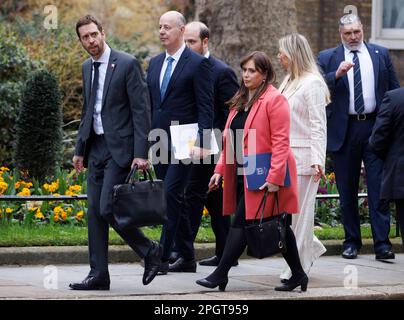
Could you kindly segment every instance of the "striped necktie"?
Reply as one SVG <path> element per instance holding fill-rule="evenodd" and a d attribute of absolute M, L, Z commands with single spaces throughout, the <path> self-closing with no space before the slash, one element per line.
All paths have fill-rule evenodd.
<path fill-rule="evenodd" d="M 364 100 L 363 97 L 363 93 L 361 75 L 359 57 L 358 59 L 357 51 L 352 51 L 354 55 L 353 59 L 354 67 L 354 105 L 355 111 L 359 114 L 363 114 L 365 110 Z"/>

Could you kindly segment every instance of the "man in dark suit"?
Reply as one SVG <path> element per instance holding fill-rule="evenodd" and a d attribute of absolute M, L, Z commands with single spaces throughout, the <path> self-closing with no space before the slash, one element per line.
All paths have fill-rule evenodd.
<path fill-rule="evenodd" d="M 370 146 L 378 156 L 384 160 L 381 183 L 381 191 L 380 198 L 389 201 L 395 200 L 396 210 L 396 217 L 400 226 L 401 237 L 404 245 L 404 143 L 404 87 L 386 92 L 384 99 L 380 107 L 372 133 L 369 142 Z"/>
<path fill-rule="evenodd" d="M 84 167 L 88 167 L 88 227 L 90 272 L 83 282 L 69 284 L 72 290 L 109 290 L 110 280 L 108 269 L 108 233 L 110 224 L 127 243 L 140 257 L 145 259 L 145 269 L 143 280 L 145 285 L 152 281 L 159 270 L 161 250 L 159 244 L 146 238 L 139 229 L 121 231 L 117 226 L 112 213 L 112 193 L 114 185 L 123 183 L 132 165 L 144 170 L 148 165 L 148 135 L 150 128 L 150 106 L 147 88 L 139 62 L 131 55 L 111 49 L 105 42 L 105 33 L 101 25 L 94 17 L 88 15 L 79 19 L 76 25 L 76 32 L 83 47 L 91 57 L 85 61 L 82 68 L 84 103 L 73 162 L 75 168 L 79 173 Z"/>
<path fill-rule="evenodd" d="M 151 59 L 148 70 L 147 79 L 152 105 L 152 124 L 153 132 L 160 132 L 160 139 L 152 148 L 152 157 L 157 177 L 163 179 L 167 198 L 167 211 L 168 221 L 163 227 L 160 243 L 161 242 L 163 246 L 162 264 L 159 273 L 166 274 L 169 270 L 169 259 L 173 243 L 178 227 L 183 206 L 184 189 L 187 183 L 192 164 L 176 160 L 171 153 L 170 125 L 196 123 L 198 124 L 198 138 L 191 151 L 191 156 L 195 158 L 204 157 L 208 153 L 211 130 L 213 126 L 213 87 L 209 60 L 195 53 L 186 47 L 184 42 L 185 18 L 178 11 L 168 11 L 160 17 L 160 40 L 166 51 Z M 196 265 L 194 252 L 191 248 L 179 248 L 183 254 L 183 260 L 181 266 L 181 270 L 192 272 L 196 272 Z M 152 133 L 150 137 L 152 141 L 158 140 Z M 165 140 L 164 135 L 168 136 Z"/>
<path fill-rule="evenodd" d="M 193 249 L 193 244 L 197 235 L 200 224 L 204 205 L 210 214 L 212 228 L 216 238 L 216 246 L 215 255 L 199 262 L 200 265 L 211 266 L 217 266 L 222 255 L 230 225 L 230 217 L 222 215 L 222 189 L 220 188 L 207 194 L 209 181 L 214 172 L 215 163 L 213 155 L 208 163 L 194 164 L 191 170 L 189 181 L 185 189 L 183 219 L 180 224 L 176 239 L 175 240 L 176 244 L 182 242 L 181 247 L 187 247 Z M 234 95 L 239 87 L 236 75 L 230 67 L 220 60 L 212 56 L 209 51 L 209 38 L 210 32 L 206 25 L 200 22 L 192 22 L 186 25 L 184 36 L 185 42 L 190 49 L 199 54 L 208 58 L 212 66 L 212 72 L 214 87 L 214 126 L 217 141 L 221 141 L 221 132 L 223 131 L 230 107 L 226 104 Z M 182 261 L 182 255 L 179 251 L 179 257 L 176 263 L 172 267 L 173 271 L 182 271 L 181 267 Z M 191 231 L 186 229 L 191 228 Z"/>
<path fill-rule="evenodd" d="M 368 140 L 372 131 L 380 103 L 386 91 L 399 87 L 395 71 L 386 48 L 363 42 L 363 27 L 358 16 L 350 14 L 340 18 L 340 33 L 342 44 L 338 47 L 320 52 L 318 59 L 332 95 L 332 103 L 327 106 L 327 148 L 331 153 L 334 164 L 337 186 L 339 191 L 342 217 L 345 234 L 343 258 L 355 259 L 362 245 L 358 207 L 358 189 L 362 160 L 365 165 L 369 210 L 375 252 L 377 260 L 394 259 L 394 254 L 391 250 L 392 246 L 389 240 L 390 220 L 390 213 L 387 201 L 380 200 L 380 178 L 382 167 L 382 162 L 369 147 Z"/>

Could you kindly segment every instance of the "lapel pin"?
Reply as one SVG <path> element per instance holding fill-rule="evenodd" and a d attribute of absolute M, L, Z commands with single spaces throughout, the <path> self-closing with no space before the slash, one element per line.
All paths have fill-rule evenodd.
<path fill-rule="evenodd" d="M 110 65 L 113 70 L 115 66 L 115 65 L 116 64 L 112 64 Z"/>
<path fill-rule="evenodd" d="M 375 51 L 378 55 L 379 51 L 378 50 Z"/>

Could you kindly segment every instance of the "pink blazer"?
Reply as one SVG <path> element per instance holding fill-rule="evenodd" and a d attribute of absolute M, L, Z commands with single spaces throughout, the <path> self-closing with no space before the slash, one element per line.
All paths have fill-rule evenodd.
<path fill-rule="evenodd" d="M 258 100 L 252 107 L 245 123 L 243 138 L 243 155 L 249 155 L 263 153 L 272 153 L 271 166 L 270 171 L 266 179 L 269 182 L 281 186 L 279 193 L 279 212 L 298 213 L 297 175 L 296 164 L 289 145 L 290 120 L 289 107 L 286 98 L 276 89 L 271 84 Z M 223 199 L 223 215 L 229 215 L 234 214 L 237 206 L 236 195 L 236 163 L 234 159 L 234 153 L 225 150 L 232 150 L 230 146 L 231 139 L 229 139 L 229 127 L 237 111 L 231 110 L 227 120 L 223 136 L 223 149 L 218 164 L 216 165 L 215 172 L 221 174 L 224 180 Z M 245 194 L 246 220 L 254 219 L 256 213 L 265 191 L 251 191 L 247 190 L 245 182 Z M 279 213 L 273 211 L 274 205 L 274 196 L 271 194 L 267 202 L 265 213 L 265 218 Z M 290 187 L 284 187 L 283 184 L 286 171 L 286 162 L 288 165 L 291 182 Z"/>

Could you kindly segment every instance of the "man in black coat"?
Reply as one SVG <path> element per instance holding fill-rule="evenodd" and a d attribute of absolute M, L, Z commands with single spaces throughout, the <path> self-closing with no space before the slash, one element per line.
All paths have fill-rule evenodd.
<path fill-rule="evenodd" d="M 90 272 L 82 282 L 69 284 L 72 290 L 110 290 L 110 277 L 108 269 L 108 238 L 110 224 L 116 231 L 137 254 L 146 261 L 143 279 L 145 285 L 151 282 L 158 272 L 160 265 L 161 248 L 157 242 L 149 240 L 140 229 L 121 230 L 117 225 L 112 213 L 112 201 L 113 185 L 122 184 L 133 166 L 143 169 L 148 168 L 148 134 L 150 130 L 150 109 L 149 96 L 139 63 L 133 56 L 110 48 L 105 41 L 105 33 L 101 24 L 93 17 L 88 15 L 79 19 L 76 25 L 76 32 L 83 47 L 90 56 L 83 64 L 82 69 L 84 102 L 73 162 L 75 168 L 79 173 L 84 167 L 88 167 L 88 232 Z"/>
<path fill-rule="evenodd" d="M 381 199 L 385 199 L 389 201 L 394 200 L 396 205 L 397 217 L 399 221 L 402 240 L 404 233 L 404 142 L 404 87 L 386 92 L 384 99 L 380 107 L 374 127 L 369 142 L 370 146 L 378 156 L 384 160 L 381 185 Z"/>
<path fill-rule="evenodd" d="M 222 189 L 220 188 L 207 194 L 209 181 L 214 172 L 215 165 L 214 156 L 210 158 L 205 158 L 202 164 L 194 164 L 191 170 L 189 181 L 185 189 L 184 202 L 182 218 L 176 238 L 176 247 L 178 254 L 182 256 L 177 247 L 193 250 L 193 244 L 197 235 L 200 224 L 204 205 L 210 214 L 212 228 L 216 238 L 216 242 L 215 255 L 207 258 L 199 262 L 200 265 L 211 266 L 217 266 L 221 258 L 230 226 L 230 217 L 222 215 Z M 210 32 L 206 25 L 197 21 L 186 24 L 184 38 L 187 45 L 191 50 L 209 59 L 212 67 L 212 76 L 214 88 L 214 115 L 213 124 L 216 134 L 216 138 L 220 143 L 221 139 L 221 132 L 223 131 L 229 111 L 229 107 L 226 103 L 233 97 L 239 87 L 235 72 L 226 64 L 209 53 L 209 40 Z M 183 257 L 173 257 L 175 262 L 170 268 L 170 271 L 177 272 L 190 271 L 190 269 L 184 268 Z"/>
<path fill-rule="evenodd" d="M 174 11 L 170 11 L 161 15 L 159 23 L 159 34 L 161 43 L 166 50 L 150 60 L 147 76 L 147 82 L 151 99 L 153 132 L 149 138 L 153 145 L 151 149 L 153 162 L 157 178 L 164 180 L 164 188 L 167 200 L 167 212 L 168 220 L 163 226 L 160 242 L 163 246 L 162 263 L 160 269 L 160 274 L 166 274 L 169 270 L 169 259 L 182 212 L 184 191 L 192 166 L 189 162 L 175 159 L 171 145 L 170 125 L 198 123 L 198 138 L 191 150 L 192 157 L 198 157 L 208 152 L 211 133 L 213 125 L 213 88 L 211 76 L 211 67 L 209 60 L 187 48 L 184 42 L 184 33 L 186 21 L 181 13 Z M 195 273 L 196 265 L 194 251 L 190 248 L 181 248 L 184 253 L 183 267 Z"/>

